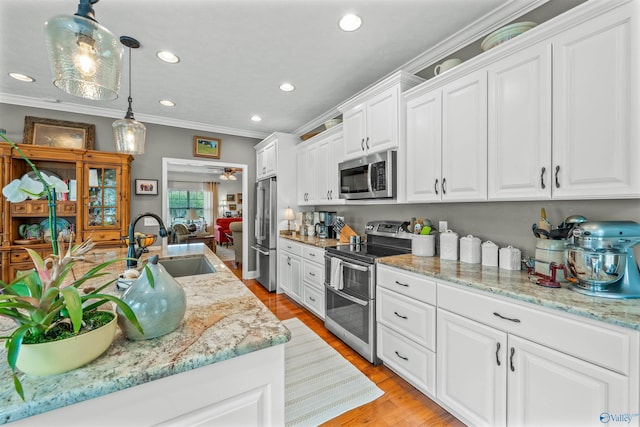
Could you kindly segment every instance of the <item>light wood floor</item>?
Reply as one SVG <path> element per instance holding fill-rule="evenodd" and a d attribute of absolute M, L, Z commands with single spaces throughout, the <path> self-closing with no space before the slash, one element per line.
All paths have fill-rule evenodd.
<path fill-rule="evenodd" d="M 297 317 L 362 372 L 386 394 L 370 403 L 350 411 L 327 422 L 323 426 L 457 426 L 465 426 L 461 422 L 383 365 L 374 366 L 324 328 L 323 322 L 304 308 L 283 294 L 270 293 L 254 280 L 244 280 L 245 285 L 281 320 Z M 237 277 L 241 277 L 241 270 L 235 269 L 235 262 L 224 262 L 228 267 L 233 270 Z"/>

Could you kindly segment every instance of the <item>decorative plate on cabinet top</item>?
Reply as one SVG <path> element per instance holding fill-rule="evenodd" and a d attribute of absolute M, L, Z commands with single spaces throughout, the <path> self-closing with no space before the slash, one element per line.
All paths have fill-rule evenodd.
<path fill-rule="evenodd" d="M 481 44 L 481 50 L 486 51 L 515 37 L 537 26 L 536 22 L 525 21 L 527 22 L 521 22 L 510 24 L 493 32 L 484 39 Z"/>
<path fill-rule="evenodd" d="M 20 245 L 24 245 L 33 244 L 42 243 L 43 240 L 41 239 L 17 239 L 19 240 L 14 240 L 14 244 Z"/>
<path fill-rule="evenodd" d="M 59 232 L 65 229 L 69 226 L 70 226 L 70 222 L 63 218 L 58 217 L 56 220 L 56 223 L 58 231 Z M 47 218 L 40 222 L 40 227 L 43 232 L 49 230 L 49 219 Z"/>

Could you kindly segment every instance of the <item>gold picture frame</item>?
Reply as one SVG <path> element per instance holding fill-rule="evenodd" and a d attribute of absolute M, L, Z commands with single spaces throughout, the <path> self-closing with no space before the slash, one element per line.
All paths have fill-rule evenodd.
<path fill-rule="evenodd" d="M 217 138 L 197 136 L 194 136 L 193 155 L 196 157 L 204 157 L 209 158 L 220 159 L 221 151 L 221 139 Z"/>
<path fill-rule="evenodd" d="M 91 124 L 26 116 L 25 119 L 23 143 L 28 144 L 43 146 L 71 149 L 86 149 L 93 150 L 95 138 L 95 125 Z"/>
<path fill-rule="evenodd" d="M 229 202 L 235 202 L 235 194 L 233 193 L 228 193 L 226 196 L 226 201 Z"/>
<path fill-rule="evenodd" d="M 237 210 L 237 205 L 235 204 L 229 204 L 229 210 L 233 211 Z"/>
<path fill-rule="evenodd" d="M 238 204 L 243 204 L 243 193 L 237 193 L 236 196 L 236 200 Z"/>

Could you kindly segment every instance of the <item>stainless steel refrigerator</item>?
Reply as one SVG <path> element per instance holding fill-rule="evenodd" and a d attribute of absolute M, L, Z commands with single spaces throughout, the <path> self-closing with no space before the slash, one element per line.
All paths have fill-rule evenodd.
<path fill-rule="evenodd" d="M 276 274 L 277 256 L 276 252 L 277 238 L 277 197 L 276 178 L 274 177 L 269 179 L 265 179 L 257 182 L 256 187 L 256 213 L 254 231 L 255 229 L 255 242 L 252 248 L 257 252 L 257 262 L 258 276 L 256 279 L 261 285 L 271 292 L 276 290 Z"/>

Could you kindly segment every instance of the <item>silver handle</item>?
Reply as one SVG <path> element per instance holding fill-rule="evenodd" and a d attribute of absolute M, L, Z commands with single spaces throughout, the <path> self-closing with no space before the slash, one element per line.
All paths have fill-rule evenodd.
<path fill-rule="evenodd" d="M 512 318 L 506 317 L 496 312 L 493 313 L 493 315 L 498 317 L 504 320 L 507 320 L 513 322 L 518 323 L 522 322 L 520 320 L 516 318 Z"/>
<path fill-rule="evenodd" d="M 262 250 L 262 249 L 255 246 L 251 246 L 251 249 L 253 249 L 260 253 L 260 254 L 268 256 L 269 254 L 269 252 L 267 251 Z"/>
<path fill-rule="evenodd" d="M 368 188 L 369 192 L 373 193 L 373 185 L 372 169 L 373 164 L 369 162 L 368 167 L 368 178 L 369 176 L 368 184 Z"/>
<path fill-rule="evenodd" d="M 541 188 L 544 189 L 546 188 L 544 181 L 544 176 L 546 169 L 545 167 L 542 167 L 541 172 L 540 178 L 541 182 Z"/>
<path fill-rule="evenodd" d="M 364 301 L 352 296 L 345 293 L 330 286 L 325 284 L 325 287 L 332 292 L 333 292 L 342 297 L 348 300 L 364 307 L 368 306 L 368 301 Z"/>
<path fill-rule="evenodd" d="M 369 268 L 367 267 L 362 266 L 342 261 L 342 265 L 352 269 L 363 272 L 368 272 Z"/>
<path fill-rule="evenodd" d="M 394 314 L 398 317 L 404 319 L 408 319 L 408 317 L 400 314 L 398 313 L 396 312 L 398 311 L 394 311 Z"/>

